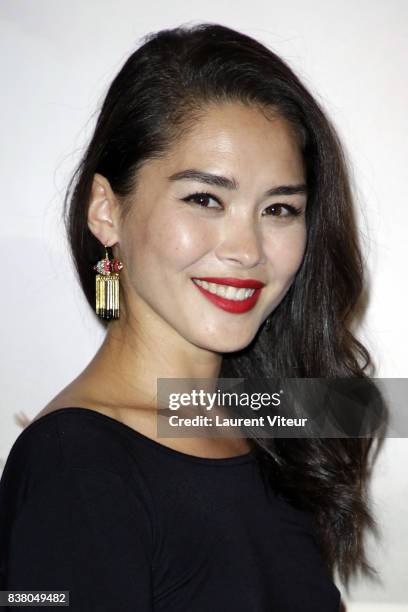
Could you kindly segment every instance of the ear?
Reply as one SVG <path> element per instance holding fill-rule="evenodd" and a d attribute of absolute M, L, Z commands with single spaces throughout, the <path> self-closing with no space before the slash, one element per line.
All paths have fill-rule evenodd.
<path fill-rule="evenodd" d="M 88 226 L 90 230 L 99 241 L 105 246 L 112 246 L 119 241 L 119 204 L 117 199 L 111 188 L 108 180 L 100 174 L 95 173 L 92 186 L 89 206 L 88 211 Z"/>

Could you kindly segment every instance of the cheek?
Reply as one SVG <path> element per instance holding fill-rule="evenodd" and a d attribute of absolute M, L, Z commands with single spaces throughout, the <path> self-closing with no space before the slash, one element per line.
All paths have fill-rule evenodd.
<path fill-rule="evenodd" d="M 188 214 L 178 214 L 169 218 L 162 216 L 158 218 L 152 217 L 143 224 L 139 231 L 135 232 L 135 238 L 133 248 L 133 262 L 136 269 L 153 270 L 160 275 L 170 269 L 178 271 L 188 267 L 201 258 L 211 247 L 211 233 L 204 223 L 199 223 Z"/>
<path fill-rule="evenodd" d="M 294 276 L 301 264 L 305 249 L 306 243 L 306 230 L 305 226 L 299 226 L 274 232 L 267 240 L 265 249 L 269 267 L 273 277 L 282 279 L 283 281 Z"/>

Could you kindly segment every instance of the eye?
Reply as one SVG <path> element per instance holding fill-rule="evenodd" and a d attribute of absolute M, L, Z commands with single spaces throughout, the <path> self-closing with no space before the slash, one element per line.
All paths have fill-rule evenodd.
<path fill-rule="evenodd" d="M 195 193 L 188 196 L 182 199 L 187 202 L 193 201 L 199 206 L 203 208 L 219 208 L 216 206 L 210 206 L 205 203 L 209 200 L 213 200 L 219 204 L 220 204 L 219 200 L 215 196 L 210 193 L 204 192 L 198 192 L 200 193 Z"/>
<path fill-rule="evenodd" d="M 265 216 L 272 216 L 280 218 L 286 218 L 292 216 L 297 216 L 301 214 L 302 210 L 291 205 L 287 204 L 275 204 L 264 210 L 269 211 L 270 209 L 271 213 Z M 282 210 L 286 212 L 286 214 L 282 214 Z"/>

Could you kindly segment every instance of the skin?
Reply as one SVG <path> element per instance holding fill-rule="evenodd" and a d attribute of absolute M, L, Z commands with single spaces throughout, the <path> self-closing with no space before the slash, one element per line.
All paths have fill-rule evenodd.
<path fill-rule="evenodd" d="M 52 410 L 66 406 L 80 406 L 95 409 L 121 421 L 153 439 L 158 439 L 156 428 L 156 378 L 217 378 L 221 365 L 222 353 L 235 351 L 248 345 L 256 335 L 261 325 L 286 294 L 302 261 L 306 240 L 305 209 L 308 197 L 304 194 L 263 197 L 266 190 L 279 185 L 295 185 L 305 183 L 304 165 L 295 135 L 289 123 L 279 116 L 269 120 L 259 109 L 236 103 L 209 106 L 188 134 L 163 158 L 145 162 L 139 171 L 137 188 L 131 199 L 131 212 L 121 224 L 120 203 L 105 177 L 95 173 L 88 215 L 88 227 L 103 245 L 113 246 L 113 254 L 125 264 L 120 274 L 121 288 L 127 298 L 127 307 L 122 299 L 120 319 L 111 322 L 102 346 L 84 371 L 53 400 L 36 418 Z M 228 276 L 261 280 L 266 284 L 255 307 L 246 313 L 234 314 L 220 309 L 202 295 L 190 278 L 205 276 Z M 251 444 L 244 438 L 159 438 L 160 442 L 179 451 L 206 457 L 224 457 L 248 452 Z M 191 180 L 170 181 L 168 177 L 174 173 L 190 168 L 234 178 L 240 187 L 232 190 Z M 210 198 L 202 200 L 208 208 L 182 199 L 202 191 L 211 193 L 217 200 Z M 293 216 L 276 204 L 290 204 L 302 210 L 299 216 Z"/>

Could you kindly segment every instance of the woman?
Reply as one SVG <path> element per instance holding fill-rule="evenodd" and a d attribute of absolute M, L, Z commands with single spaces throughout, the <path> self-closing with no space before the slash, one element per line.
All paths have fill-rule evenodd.
<path fill-rule="evenodd" d="M 288 66 L 268 48 L 247 36 L 220 25 L 204 24 L 153 33 L 126 61 L 107 93 L 90 143 L 66 193 L 66 223 L 74 261 L 87 301 L 97 311 L 107 331 L 103 344 L 85 370 L 43 409 L 13 444 L 0 484 L 3 589 L 69 591 L 71 610 L 252 611 L 339 610 L 340 593 L 332 578 L 335 569 L 345 582 L 356 569 L 373 572 L 366 560 L 362 542 L 364 529 L 375 526 L 365 495 L 371 439 L 266 439 L 227 437 L 159 438 L 155 427 L 157 378 L 277 377 L 363 377 L 371 362 L 368 352 L 349 331 L 363 287 L 363 266 L 357 239 L 346 165 L 339 140 L 327 116 Z M 120 279 L 120 301 L 103 302 L 104 264 Z M 109 248 L 117 263 L 102 263 Z M 95 296 L 95 265 L 99 285 Z"/>

